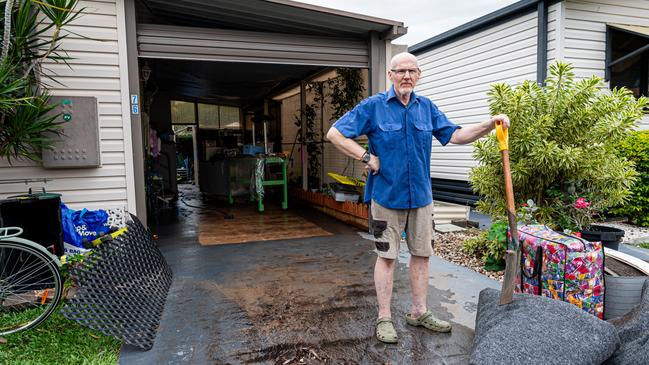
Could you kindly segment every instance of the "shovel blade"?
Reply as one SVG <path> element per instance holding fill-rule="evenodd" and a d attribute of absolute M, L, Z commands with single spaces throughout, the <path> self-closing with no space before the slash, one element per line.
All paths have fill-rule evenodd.
<path fill-rule="evenodd" d="M 503 305 L 512 303 L 515 284 L 517 265 L 517 252 L 511 250 L 507 250 L 505 258 L 506 266 L 502 289 L 501 288 L 500 304 Z"/>

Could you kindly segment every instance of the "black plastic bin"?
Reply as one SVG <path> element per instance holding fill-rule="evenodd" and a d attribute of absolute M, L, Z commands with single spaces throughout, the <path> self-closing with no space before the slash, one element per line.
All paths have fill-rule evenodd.
<path fill-rule="evenodd" d="M 619 244 L 622 240 L 625 234 L 625 231 L 617 228 L 605 226 L 592 225 L 588 230 L 582 231 L 582 238 L 591 241 L 601 241 L 604 247 L 610 248 L 616 250 L 619 248 Z"/>
<path fill-rule="evenodd" d="M 37 193 L 35 194 L 28 194 L 11 197 L 0 201 L 0 227 L 17 226 L 23 228 L 23 233 L 21 237 L 35 242 L 43 246 L 50 252 L 58 256 L 63 255 L 63 242 L 60 203 L 61 204 L 60 194 L 48 193 Z"/>

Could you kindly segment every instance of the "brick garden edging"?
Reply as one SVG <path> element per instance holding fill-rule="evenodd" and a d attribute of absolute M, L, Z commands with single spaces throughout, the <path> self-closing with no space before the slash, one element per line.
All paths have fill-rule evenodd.
<path fill-rule="evenodd" d="M 290 188 L 289 195 L 293 198 L 315 209 L 333 217 L 339 220 L 353 225 L 363 229 L 368 229 L 368 204 L 349 202 L 336 202 L 333 197 L 317 192 L 308 191 L 297 188 Z"/>

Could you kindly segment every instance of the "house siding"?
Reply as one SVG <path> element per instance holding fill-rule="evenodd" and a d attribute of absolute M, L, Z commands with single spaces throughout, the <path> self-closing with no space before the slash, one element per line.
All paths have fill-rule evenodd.
<path fill-rule="evenodd" d="M 548 66 L 558 60 L 563 59 L 563 54 L 564 34 L 563 25 L 565 22 L 565 2 L 560 2 L 552 5 L 548 8 L 548 25 L 547 48 L 547 64 Z"/>
<path fill-rule="evenodd" d="M 70 66 L 48 62 L 43 65 L 45 71 L 56 76 L 57 84 L 51 83 L 48 88 L 52 95 L 69 96 L 95 96 L 98 100 L 98 114 L 101 157 L 102 166 L 98 168 L 80 169 L 44 169 L 37 163 L 26 161 L 19 161 L 12 166 L 5 161 L 0 161 L 0 174 L 2 180 L 48 178 L 48 183 L 28 183 L 0 184 L 0 198 L 25 193 L 29 187 L 39 190 L 44 186 L 47 191 L 61 193 L 63 201 L 73 208 L 85 207 L 90 208 L 128 207 L 127 180 L 132 166 L 131 155 L 124 150 L 131 147 L 125 145 L 125 140 L 130 141 L 130 129 L 125 127 L 120 76 L 120 68 L 126 68 L 124 50 L 120 50 L 118 33 L 123 31 L 119 24 L 124 22 L 117 17 L 124 14 L 119 11 L 117 1 L 91 1 L 81 0 L 76 8 L 80 9 L 85 8 L 84 13 L 61 32 L 69 35 L 63 40 L 61 48 L 67 51 L 71 58 L 68 62 Z"/>
<path fill-rule="evenodd" d="M 416 92 L 432 99 L 441 110 L 455 123 L 466 126 L 486 120 L 490 116 L 487 94 L 491 84 L 499 82 L 516 85 L 528 79 L 536 81 L 537 45 L 537 12 L 532 12 L 469 36 L 417 55 L 422 73 Z M 470 144 L 466 146 L 450 145 L 443 147 L 434 140 L 431 162 L 431 177 L 435 178 L 467 181 L 470 169 L 478 164 L 473 158 L 473 148 Z"/>
<path fill-rule="evenodd" d="M 634 25 L 649 26 L 649 2 L 645 0 L 590 0 L 586 1 L 565 1 L 565 30 L 564 60 L 573 64 L 575 75 L 579 78 L 585 78 L 594 75 L 604 78 L 605 68 L 606 36 L 606 23 L 617 23 Z M 645 117 L 640 124 L 639 129 L 649 129 L 649 118 Z"/>

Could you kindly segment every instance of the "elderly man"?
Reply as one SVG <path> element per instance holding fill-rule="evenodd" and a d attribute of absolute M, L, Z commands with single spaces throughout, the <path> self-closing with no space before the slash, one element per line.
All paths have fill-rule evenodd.
<path fill-rule="evenodd" d="M 378 318 L 376 322 L 376 338 L 385 343 L 397 343 L 397 335 L 392 319 L 390 306 L 393 286 L 393 274 L 402 234 L 405 230 L 407 243 L 410 253 L 410 278 L 412 293 L 412 303 L 409 314 L 405 318 L 408 324 L 427 328 L 434 331 L 447 332 L 451 330 L 450 324 L 435 317 L 427 308 L 427 291 L 429 275 L 429 258 L 432 254 L 432 214 L 433 208 L 430 175 L 430 160 L 433 135 L 443 146 L 448 143 L 461 144 L 470 143 L 489 133 L 499 120 L 508 128 L 509 122 L 507 116 L 499 115 L 479 124 L 461 127 L 453 123 L 427 98 L 415 94 L 414 90 L 421 73 L 415 55 L 401 52 L 392 58 L 388 75 L 393 85 L 388 91 L 369 97 L 339 119 L 328 132 L 327 137 L 337 148 L 347 155 L 365 163 L 369 172 L 366 186 L 365 201 L 371 201 L 370 229 L 376 238 L 377 257 L 374 273 L 374 278 L 378 302 Z M 365 134 L 369 138 L 370 151 L 366 150 L 352 139 Z"/>

